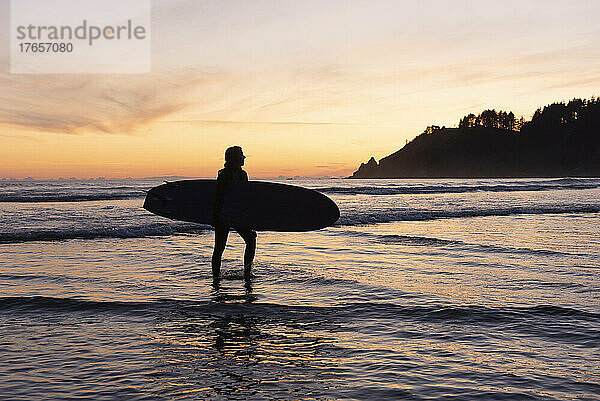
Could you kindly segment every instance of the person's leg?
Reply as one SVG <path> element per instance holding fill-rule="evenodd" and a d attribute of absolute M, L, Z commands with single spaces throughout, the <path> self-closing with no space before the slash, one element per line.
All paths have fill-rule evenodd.
<path fill-rule="evenodd" d="M 226 244 L 228 236 L 229 231 L 229 227 L 221 226 L 216 226 L 215 229 L 215 242 L 214 249 L 212 257 L 212 266 L 213 280 L 218 281 L 220 277 L 220 270 L 222 257 Z"/>
<path fill-rule="evenodd" d="M 236 230 L 243 239 L 246 245 L 245 249 L 244 258 L 244 276 L 246 280 L 250 280 L 250 275 L 251 269 L 255 254 L 256 248 L 256 241 L 257 235 L 255 231 L 250 229 L 242 228 L 236 228 Z"/>

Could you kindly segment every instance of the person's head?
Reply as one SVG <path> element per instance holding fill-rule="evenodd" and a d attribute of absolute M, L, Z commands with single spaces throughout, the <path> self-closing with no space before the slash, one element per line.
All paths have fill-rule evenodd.
<path fill-rule="evenodd" d="M 240 167 L 244 165 L 244 161 L 245 157 L 240 146 L 233 146 L 226 149 L 225 156 L 225 167 Z"/>

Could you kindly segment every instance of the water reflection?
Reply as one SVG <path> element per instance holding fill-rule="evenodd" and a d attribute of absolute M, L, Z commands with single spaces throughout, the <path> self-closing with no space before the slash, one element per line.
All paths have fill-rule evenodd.
<path fill-rule="evenodd" d="M 228 399 L 241 399 L 256 398 L 262 393 L 268 393 L 268 398 L 295 398 L 313 395 L 326 396 L 334 394 L 339 377 L 339 359 L 344 357 L 344 350 L 334 345 L 333 329 L 339 326 L 332 315 L 317 309 L 260 303 L 250 287 L 241 292 L 222 287 L 214 289 L 210 302 L 193 305 L 182 305 L 168 312 L 158 320 L 154 342 L 159 363 L 158 373 L 154 378 L 162 388 L 161 396 L 206 399 L 224 397 Z"/>

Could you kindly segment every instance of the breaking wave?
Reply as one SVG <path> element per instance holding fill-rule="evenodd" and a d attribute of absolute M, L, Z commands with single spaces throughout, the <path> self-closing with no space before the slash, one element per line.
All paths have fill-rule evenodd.
<path fill-rule="evenodd" d="M 164 236 L 188 234 L 199 234 L 206 230 L 207 226 L 203 226 L 195 224 L 187 223 L 161 224 L 153 223 L 153 224 L 125 226 L 126 227 L 96 227 L 72 229 L 42 229 L 16 232 L 0 233 L 0 243 L 13 243 L 35 241 L 58 241 L 74 239 L 91 239 L 114 238 L 135 238 L 155 236 Z"/>
<path fill-rule="evenodd" d="M 600 181 L 596 180 L 567 178 L 554 180 L 544 181 L 516 182 L 493 184 L 482 183 L 464 184 L 456 184 L 452 183 L 444 184 L 427 185 L 423 184 L 416 185 L 396 184 L 390 184 L 383 186 L 330 187 L 316 188 L 322 192 L 327 193 L 351 195 L 387 195 L 420 194 L 457 193 L 480 192 L 507 192 L 530 191 L 569 190 L 579 190 L 600 188 Z"/>
<path fill-rule="evenodd" d="M 384 223 L 398 221 L 423 221 L 440 219 L 445 218 L 463 218 L 493 216 L 506 216 L 524 214 L 559 214 L 582 213 L 600 213 L 600 205 L 578 205 L 518 207 L 519 206 L 484 209 L 454 210 L 435 210 L 431 211 L 421 210 L 390 210 L 379 212 L 366 212 L 346 213 L 342 212 L 341 216 L 335 225 L 354 225 Z"/>

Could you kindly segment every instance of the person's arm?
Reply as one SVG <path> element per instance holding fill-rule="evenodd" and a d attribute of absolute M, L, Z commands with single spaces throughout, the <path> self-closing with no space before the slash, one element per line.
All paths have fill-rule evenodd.
<path fill-rule="evenodd" d="M 215 201 L 214 203 L 212 220 L 213 224 L 212 225 L 216 227 L 220 223 L 219 219 L 219 215 L 222 208 L 224 191 L 225 189 L 225 185 L 226 181 L 223 173 L 220 171 L 217 178 L 216 183 Z"/>

